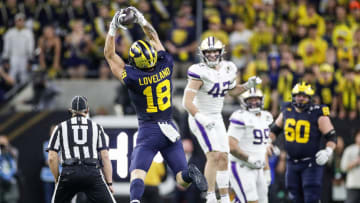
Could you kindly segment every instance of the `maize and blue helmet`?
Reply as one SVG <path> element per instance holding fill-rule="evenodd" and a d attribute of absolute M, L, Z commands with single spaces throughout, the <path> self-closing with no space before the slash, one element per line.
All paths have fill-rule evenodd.
<path fill-rule="evenodd" d="M 129 63 L 137 68 L 144 70 L 153 68 L 156 65 L 157 61 L 157 52 L 153 46 L 149 43 L 146 41 L 142 40 L 138 40 L 132 44 L 129 51 Z"/>
<path fill-rule="evenodd" d="M 297 83 L 292 90 L 292 104 L 296 107 L 300 109 L 306 109 L 310 106 L 312 102 L 311 101 L 313 94 L 314 96 L 314 91 L 311 86 L 312 85 L 305 83 L 307 82 L 299 82 L 301 83 Z M 297 103 L 295 97 L 296 95 L 300 95 L 301 94 L 307 96 L 309 99 L 309 101 L 305 103 Z"/>
<path fill-rule="evenodd" d="M 256 88 L 252 88 L 248 90 L 241 95 L 241 99 L 242 103 L 246 109 L 250 112 L 256 113 L 260 112 L 263 108 L 263 94 L 261 90 Z M 255 105 L 248 100 L 252 98 L 258 98 L 259 100 Z"/>
<path fill-rule="evenodd" d="M 221 41 L 212 36 L 211 36 L 209 37 L 208 37 L 202 41 L 199 48 L 199 52 L 201 60 L 210 67 L 212 68 L 216 66 L 222 59 L 223 55 L 225 52 L 225 47 Z M 209 60 L 206 56 L 206 52 L 208 52 L 209 51 L 219 51 L 219 54 L 214 61 Z"/>

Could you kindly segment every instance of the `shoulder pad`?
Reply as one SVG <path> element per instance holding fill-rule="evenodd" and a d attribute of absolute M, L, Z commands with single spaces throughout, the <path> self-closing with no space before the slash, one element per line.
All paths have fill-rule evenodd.
<path fill-rule="evenodd" d="M 272 114 L 270 112 L 266 111 L 262 111 L 262 112 L 264 115 L 265 120 L 269 122 L 270 123 L 272 123 L 274 119 L 273 118 Z"/>
<path fill-rule="evenodd" d="M 240 109 L 236 111 L 230 116 L 230 119 L 229 119 L 232 124 L 240 125 L 243 126 L 245 125 L 245 121 L 244 116 L 245 118 L 246 111 L 242 109 Z"/>
<path fill-rule="evenodd" d="M 202 74 L 204 70 L 203 68 L 204 68 L 207 66 L 203 67 L 201 63 L 199 64 L 195 64 L 189 67 L 188 71 L 187 72 L 188 78 L 191 79 L 196 79 L 200 80 L 202 78 Z"/>

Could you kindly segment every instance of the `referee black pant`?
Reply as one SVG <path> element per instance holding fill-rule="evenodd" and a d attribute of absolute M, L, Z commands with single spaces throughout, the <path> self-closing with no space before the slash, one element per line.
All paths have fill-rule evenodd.
<path fill-rule="evenodd" d="M 116 202 L 108 187 L 102 174 L 99 168 L 95 166 L 83 165 L 63 166 L 62 171 L 57 184 L 56 184 L 54 193 L 52 199 L 52 203 L 70 203 L 75 194 L 79 192 L 84 192 L 87 196 L 91 202 L 102 203 L 114 203 Z"/>

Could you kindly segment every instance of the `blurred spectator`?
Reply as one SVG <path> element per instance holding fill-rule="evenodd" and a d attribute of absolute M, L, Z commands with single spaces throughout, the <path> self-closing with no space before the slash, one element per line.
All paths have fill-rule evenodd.
<path fill-rule="evenodd" d="M 56 97 L 60 92 L 60 91 L 55 85 L 55 84 L 48 80 L 48 78 L 46 72 L 45 72 L 41 70 L 34 72 L 32 80 L 33 80 L 33 94 L 31 99 L 25 102 L 32 105 L 34 110 L 50 110 L 55 108 L 56 103 L 55 101 Z"/>
<path fill-rule="evenodd" d="M 254 26 L 254 31 L 252 36 L 250 39 L 251 50 L 253 54 L 257 53 L 261 47 L 270 47 L 270 46 L 273 42 L 273 28 L 267 25 L 264 20 L 258 20 L 255 27 Z"/>
<path fill-rule="evenodd" d="M 52 25 L 57 30 L 56 32 L 60 31 L 61 29 L 65 29 L 68 25 L 68 23 L 65 18 L 66 10 L 66 8 L 62 6 L 62 1 L 60 0 L 49 0 L 42 4 L 40 8 L 39 14 L 39 18 L 38 18 L 41 25 L 41 26 Z"/>
<path fill-rule="evenodd" d="M 6 3 L 0 3 L 0 20 L 1 18 L 0 25 L 0 30 L 3 32 L 0 32 L 1 35 L 9 28 L 14 26 L 15 25 L 15 21 L 14 19 L 16 14 L 20 12 L 20 11 L 17 5 L 17 0 L 8 0 L 4 1 L 1 1 Z"/>
<path fill-rule="evenodd" d="M 326 51 L 328 47 L 326 41 L 321 38 L 317 33 L 317 27 L 315 24 L 311 24 L 308 29 L 308 37 L 302 40 L 299 45 L 297 51 L 298 53 L 302 58 L 306 67 L 310 67 L 311 65 L 324 63 L 323 62 L 325 61 Z"/>
<path fill-rule="evenodd" d="M 96 37 L 95 42 L 98 45 L 103 47 L 104 43 L 105 45 L 105 40 L 107 33 L 107 31 L 109 26 L 109 22 L 110 22 L 112 18 L 110 14 L 109 8 L 105 5 L 100 5 L 98 8 L 98 10 L 99 16 L 95 18 L 94 24 Z"/>
<path fill-rule="evenodd" d="M 98 75 L 100 80 L 107 80 L 111 78 L 112 76 L 110 69 L 108 65 L 105 61 L 102 61 L 100 64 L 99 71 Z"/>
<path fill-rule="evenodd" d="M 318 104 L 324 104 L 330 107 L 330 111 L 331 111 L 330 115 L 334 118 L 337 114 L 338 108 L 338 93 L 336 90 L 338 84 L 334 76 L 334 67 L 330 65 L 325 63 L 320 66 L 319 70 L 319 74 L 316 75 L 317 80 L 316 81 L 314 102 Z"/>
<path fill-rule="evenodd" d="M 290 28 L 288 22 L 284 20 L 283 19 L 280 23 L 280 25 L 275 29 L 279 30 L 277 34 L 273 37 L 275 37 L 275 40 L 274 40 L 277 45 L 284 44 L 282 43 L 289 44 L 289 46 L 292 42 L 292 36 L 290 32 Z"/>
<path fill-rule="evenodd" d="M 15 85 L 15 80 L 9 75 L 10 67 L 9 62 L 6 60 L 2 62 L 2 63 L 0 66 L 0 103 L 2 102 L 6 99 L 5 96 L 8 91 Z"/>
<path fill-rule="evenodd" d="M 344 174 L 341 169 L 341 159 L 343 154 L 344 148 L 344 141 L 342 137 L 338 136 L 337 140 L 337 144 L 333 155 L 325 166 L 324 173 L 323 184 L 322 197 L 321 201 L 324 202 L 334 202 L 338 203 L 342 202 L 343 203 L 346 198 L 345 182 L 345 178 Z"/>
<path fill-rule="evenodd" d="M 232 13 L 236 15 L 240 18 L 244 20 L 245 23 L 247 28 L 252 28 L 255 23 L 256 15 L 256 13 L 254 7 L 252 6 L 250 1 L 244 0 L 237 0 L 233 1 L 229 1 L 232 2 L 231 11 Z"/>
<path fill-rule="evenodd" d="M 19 195 L 18 183 L 16 178 L 17 172 L 17 154 L 16 149 L 11 146 L 10 145 L 8 139 L 5 135 L 0 135 L 0 203 L 16 203 L 18 200 L 20 196 Z"/>
<path fill-rule="evenodd" d="M 280 105 L 281 107 L 284 102 L 291 102 L 292 100 L 292 96 L 291 92 L 293 85 L 297 82 L 294 80 L 294 76 L 290 69 L 291 68 L 287 65 L 283 65 L 281 66 L 280 67 L 279 77 L 278 79 L 277 88 L 279 96 Z"/>
<path fill-rule="evenodd" d="M 316 29 L 316 32 L 317 36 L 322 37 L 325 32 L 325 22 L 323 18 L 317 12 L 316 5 L 312 2 L 308 1 L 310 2 L 306 5 L 306 9 L 300 9 L 299 7 L 299 15 L 298 24 L 300 24 L 306 26 L 314 25 Z"/>
<path fill-rule="evenodd" d="M 43 35 L 39 38 L 38 42 L 38 46 L 40 50 L 39 56 L 39 60 L 40 68 L 44 70 L 48 73 L 49 77 L 52 78 L 56 77 L 57 75 L 61 73 L 61 67 L 60 63 L 61 53 L 61 41 L 59 37 L 55 34 L 55 31 L 53 27 L 49 25 L 49 26 L 44 27 L 43 31 Z"/>
<path fill-rule="evenodd" d="M 349 16 L 348 14 L 348 20 L 351 30 L 354 31 L 358 28 L 359 28 L 360 16 L 360 4 L 359 2 L 355 0 L 351 0 L 349 4 L 350 14 Z"/>
<path fill-rule="evenodd" d="M 66 36 L 64 50 L 65 48 L 65 65 L 67 68 L 67 72 L 71 78 L 85 78 L 87 75 L 89 67 L 91 63 L 91 57 L 94 50 L 94 46 L 90 35 L 86 34 L 84 29 L 84 25 L 82 20 L 75 20 L 72 24 L 72 31 Z"/>
<path fill-rule="evenodd" d="M 257 19 L 260 19 L 265 21 L 267 26 L 273 26 L 275 22 L 274 4 L 274 0 L 262 0 L 262 3 L 260 7 L 260 12 L 257 12 Z"/>
<path fill-rule="evenodd" d="M 201 38 L 202 40 L 208 37 L 213 36 L 218 39 L 228 48 L 227 46 L 229 43 L 229 37 L 227 33 L 221 29 L 221 20 L 219 16 L 215 15 L 209 18 L 209 29 L 204 32 L 201 36 Z"/>
<path fill-rule="evenodd" d="M 180 78 L 185 78 L 187 74 L 187 69 L 191 66 L 194 59 L 193 55 L 197 48 L 197 44 L 196 40 L 195 31 L 191 26 L 189 17 L 183 13 L 178 13 L 175 19 L 175 23 L 171 29 L 168 33 L 167 41 L 166 41 L 165 45 L 167 49 L 173 55 L 175 63 L 173 73 L 173 77 Z"/>
<path fill-rule="evenodd" d="M 338 115 L 340 119 L 343 119 L 348 116 L 348 118 L 352 120 L 356 118 L 357 116 L 358 111 L 357 100 L 359 97 L 357 94 L 355 80 L 355 74 L 354 69 L 350 68 L 345 71 L 343 80 L 340 81 L 339 88 L 340 92 L 341 92 L 339 108 L 339 115 Z"/>
<path fill-rule="evenodd" d="M 44 195 L 44 197 L 45 203 L 51 203 L 52 196 L 54 191 L 55 185 L 54 179 L 49 167 L 48 162 L 48 152 L 46 152 L 46 150 L 48 146 L 49 140 L 48 140 L 43 143 L 43 151 L 42 149 L 44 161 L 44 165 L 41 170 L 40 174 L 40 178 L 43 183 Z M 53 124 L 50 129 L 49 135 L 50 137 L 55 127 Z M 61 172 L 61 166 L 58 167 L 60 167 L 59 169 Z"/>
<path fill-rule="evenodd" d="M 90 6 L 88 6 L 88 2 L 91 2 L 86 0 L 84 4 L 84 0 L 72 0 L 66 11 L 66 21 L 69 25 L 70 24 L 74 21 L 73 20 L 81 19 L 84 21 L 85 29 L 86 31 L 90 31 L 92 28 L 90 23 L 92 23 L 92 22 L 95 17 L 95 11 L 91 9 L 93 8 Z"/>
<path fill-rule="evenodd" d="M 33 31 L 36 35 L 40 34 L 41 29 L 39 22 L 37 21 L 39 9 L 37 4 L 36 1 L 37 0 L 24 0 L 24 2 L 19 5 L 19 6 L 21 13 L 24 13 L 26 17 L 26 21 L 25 23 L 26 27 Z"/>
<path fill-rule="evenodd" d="M 347 198 L 346 203 L 358 203 L 360 200 L 360 182 L 358 181 L 360 178 L 360 130 L 357 130 L 354 135 L 355 141 L 355 143 L 347 147 L 346 148 L 343 154 L 341 161 L 341 168 L 343 172 L 347 173 L 346 180 Z"/>
<path fill-rule="evenodd" d="M 4 44 L 3 55 L 2 55 L 4 59 L 9 59 L 10 63 L 10 76 L 20 83 L 26 82 L 29 78 L 29 73 L 28 67 L 30 60 L 32 60 L 34 48 L 34 37 L 32 31 L 24 27 L 25 20 L 25 16 L 22 12 L 15 15 L 15 26 L 7 31 L 4 37 Z"/>
<path fill-rule="evenodd" d="M 230 34 L 229 41 L 230 48 L 231 52 L 231 59 L 239 69 L 240 69 L 244 68 L 251 58 L 251 51 L 249 43 L 249 41 L 252 35 L 252 31 L 246 28 L 246 26 L 244 20 L 240 18 L 236 18 L 234 24 L 234 31 Z"/>
<path fill-rule="evenodd" d="M 269 69 L 267 58 L 268 54 L 267 55 L 268 49 L 268 47 L 261 47 L 261 48 L 256 55 L 256 56 L 255 60 L 251 61 L 247 64 L 246 68 L 243 73 L 242 81 L 246 81 L 252 76 L 257 75 L 257 72 L 262 71 L 268 71 Z"/>

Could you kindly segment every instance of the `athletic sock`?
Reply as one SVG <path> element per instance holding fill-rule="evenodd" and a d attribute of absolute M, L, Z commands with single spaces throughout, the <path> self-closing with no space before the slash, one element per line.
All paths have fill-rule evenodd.
<path fill-rule="evenodd" d="M 139 200 L 140 203 L 140 201 L 142 196 L 144 192 L 145 184 L 144 186 L 144 181 L 141 179 L 135 179 L 131 182 L 130 187 L 130 197 L 131 203 L 133 200 Z M 133 201 L 135 202 L 137 201 Z"/>

